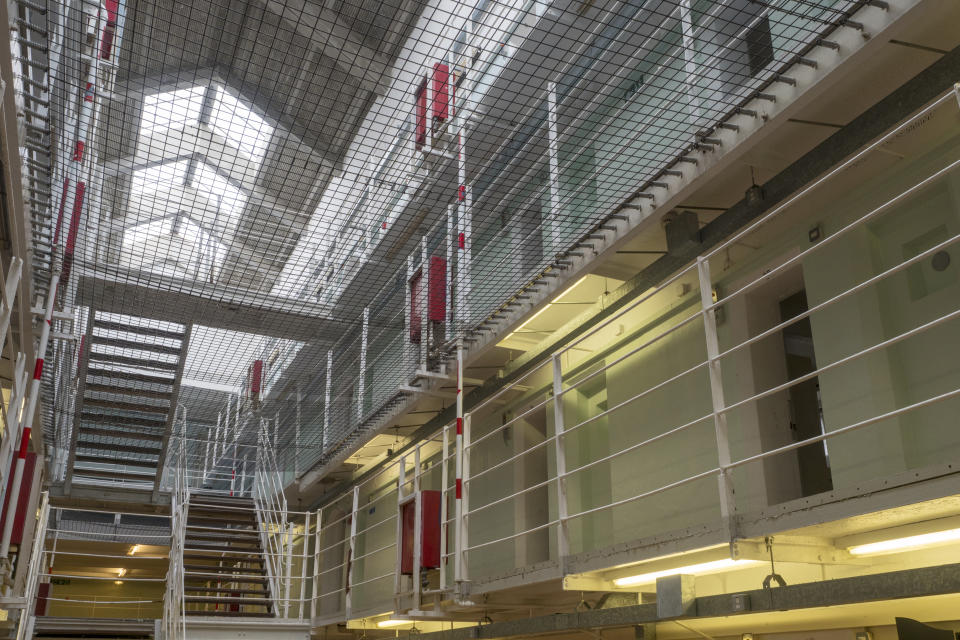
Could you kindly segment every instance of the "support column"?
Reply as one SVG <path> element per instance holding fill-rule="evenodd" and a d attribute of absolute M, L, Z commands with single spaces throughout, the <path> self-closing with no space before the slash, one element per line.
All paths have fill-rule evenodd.
<path fill-rule="evenodd" d="M 317 609 L 320 591 L 321 544 L 322 523 L 323 508 L 317 510 L 315 521 L 314 550 L 313 585 L 311 604 L 311 621 L 315 619 L 317 615 Z"/>
<path fill-rule="evenodd" d="M 448 461 L 450 424 L 443 426 L 442 433 L 441 466 L 441 497 L 440 530 L 441 534 L 440 543 L 440 555 L 439 588 L 442 594 L 447 589 L 447 571 L 448 533 L 449 529 L 448 525 L 449 469 Z"/>
<path fill-rule="evenodd" d="M 721 366 L 719 360 L 719 346 L 714 305 L 716 301 L 714 296 L 708 259 L 699 256 L 697 263 L 705 335 L 714 422 L 718 453 L 718 463 L 720 470 L 718 479 L 721 516 L 728 535 L 728 539 L 732 542 L 736 534 L 732 518 L 735 509 L 733 484 L 728 471 L 731 459 L 726 415 Z"/>
<path fill-rule="evenodd" d="M 412 578 L 413 588 L 412 609 L 419 611 L 421 607 L 421 576 L 422 554 L 422 503 L 420 470 L 421 466 L 421 448 L 419 444 L 415 447 L 414 458 L 413 483 L 414 501 L 414 524 L 413 573 Z"/>
<path fill-rule="evenodd" d="M 564 439 L 563 384 L 561 354 L 557 353 L 552 356 L 553 370 L 553 401 L 554 409 L 556 472 L 557 510 L 558 516 L 557 539 L 558 560 L 561 570 L 561 575 L 565 575 L 565 559 L 569 554 L 569 541 L 568 520 L 565 443 Z"/>
<path fill-rule="evenodd" d="M 355 565 L 354 561 L 357 531 L 357 516 L 359 500 L 359 485 L 354 485 L 353 492 L 350 530 L 348 564 L 347 581 L 345 596 L 345 614 L 348 620 L 352 614 L 352 589 Z"/>
<path fill-rule="evenodd" d="M 464 528 L 463 523 L 464 512 L 463 507 L 463 461 L 464 455 L 463 428 L 464 424 L 462 383 L 463 375 L 463 339 L 461 335 L 457 341 L 456 411 L 455 462 L 455 554 L 454 575 L 455 581 L 459 583 L 465 580 L 465 573 L 463 547 Z"/>
<path fill-rule="evenodd" d="M 556 82 L 549 82 L 547 95 L 548 119 L 549 198 L 550 238 L 551 245 L 547 253 L 552 254 L 559 250 L 561 235 L 559 227 L 561 198 L 560 190 L 559 152 L 558 133 Z"/>
<path fill-rule="evenodd" d="M 471 189 L 467 184 L 467 169 L 465 153 L 465 141 L 464 122 L 460 109 L 455 109 L 453 129 L 456 135 L 458 168 L 457 217 L 457 243 L 458 249 L 457 272 L 457 306 L 458 333 L 462 335 L 469 318 L 469 302 L 472 290 L 471 279 L 471 262 L 472 232 L 471 209 Z"/>
<path fill-rule="evenodd" d="M 328 350 L 327 355 L 325 387 L 324 413 L 323 420 L 323 430 L 321 440 L 321 455 L 326 449 L 329 433 L 330 423 L 330 410 L 332 383 L 333 350 Z"/>
<path fill-rule="evenodd" d="M 357 417 L 358 421 L 362 420 L 364 412 L 364 399 L 366 391 L 367 361 L 368 342 L 369 332 L 369 307 L 365 307 L 363 312 L 360 354 L 360 373 L 358 385 L 357 412 Z"/>

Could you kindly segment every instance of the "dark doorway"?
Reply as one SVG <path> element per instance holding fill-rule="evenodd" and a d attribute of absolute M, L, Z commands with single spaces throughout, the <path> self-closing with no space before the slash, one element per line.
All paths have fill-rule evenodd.
<path fill-rule="evenodd" d="M 790 427 L 795 443 L 824 434 L 819 383 L 818 377 L 814 377 L 789 387 Z M 794 380 L 817 370 L 810 320 L 807 316 L 784 328 L 782 332 L 788 379 Z M 807 496 L 829 491 L 833 488 L 826 444 L 825 440 L 796 449 L 802 495 Z M 780 315 L 784 322 L 806 311 L 808 307 L 805 290 L 801 290 L 780 302 Z"/>

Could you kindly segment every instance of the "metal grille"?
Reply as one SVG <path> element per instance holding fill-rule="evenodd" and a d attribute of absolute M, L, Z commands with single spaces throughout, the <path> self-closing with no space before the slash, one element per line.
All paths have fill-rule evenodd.
<path fill-rule="evenodd" d="M 782 72 L 813 47 L 834 47 L 828 36 L 836 27 L 859 28 L 848 16 L 864 3 L 847 0 L 724 0 L 638 0 L 560 5 L 537 0 L 461 3 L 285 0 L 185 3 L 141 0 L 110 3 L 92 13 L 79 2 L 55 24 L 63 62 L 52 70 L 61 98 L 55 118 L 62 135 L 55 177 L 77 175 L 90 183 L 84 201 L 54 178 L 53 203 L 81 212 L 67 293 L 95 314 L 116 314 L 205 332 L 203 344 L 137 364 L 112 334 L 114 363 L 129 378 L 159 367 L 187 380 L 182 398 L 198 462 L 220 414 L 248 384 L 247 369 L 254 359 L 268 362 L 257 416 L 275 421 L 283 464 L 296 474 L 399 405 L 403 388 L 418 370 L 440 368 L 455 336 L 474 333 L 513 294 L 540 275 L 561 272 L 573 249 L 624 202 L 683 172 L 688 153 L 715 147 L 711 133 L 773 83 L 795 83 Z M 447 277 L 444 316 L 411 346 L 411 281 L 430 270 L 433 258 L 443 259 Z M 414 92 L 425 78 L 430 97 L 427 122 L 417 122 Z M 439 63 L 451 73 L 445 86 L 435 70 Z M 239 447 L 256 445 L 252 435 L 240 435 Z M 70 384 L 71 372 L 63 371 L 59 385 Z"/>

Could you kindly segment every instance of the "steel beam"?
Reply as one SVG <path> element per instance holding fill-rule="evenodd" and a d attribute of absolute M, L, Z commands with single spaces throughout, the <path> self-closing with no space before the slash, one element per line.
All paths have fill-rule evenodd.
<path fill-rule="evenodd" d="M 750 613 L 775 612 L 908 598 L 960 593 L 960 563 L 939 566 L 807 583 L 745 592 L 749 605 L 745 610 L 737 608 L 730 593 L 696 598 L 695 615 L 680 618 L 692 620 L 721 617 Z M 498 638 L 633 626 L 659 621 L 656 603 L 555 614 L 419 635 L 420 640 L 466 640 L 476 638 Z"/>
<path fill-rule="evenodd" d="M 329 307 L 267 294 L 258 294 L 229 287 L 167 277 L 162 275 L 117 267 L 90 269 L 76 268 L 79 284 L 76 304 L 80 306 L 96 306 L 99 311 L 126 314 L 189 325 L 196 318 L 202 318 L 205 326 L 248 332 L 303 341 L 313 340 L 334 341 L 342 332 L 342 324 L 331 318 Z"/>

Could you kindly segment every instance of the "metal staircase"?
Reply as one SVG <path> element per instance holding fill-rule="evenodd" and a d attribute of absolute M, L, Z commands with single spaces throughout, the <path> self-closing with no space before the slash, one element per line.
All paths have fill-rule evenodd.
<path fill-rule="evenodd" d="M 184 614 L 188 616 L 257 617 L 275 617 L 274 604 L 271 593 L 267 559 L 262 546 L 262 539 L 253 498 L 191 494 L 187 506 L 183 556 L 184 594 Z"/>
<path fill-rule="evenodd" d="M 65 469 L 64 486 L 68 492 L 72 482 L 118 483 L 157 490 L 162 476 L 190 335 L 190 327 L 129 316 L 121 316 L 90 310 L 81 355 L 71 444 Z"/>

